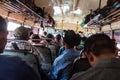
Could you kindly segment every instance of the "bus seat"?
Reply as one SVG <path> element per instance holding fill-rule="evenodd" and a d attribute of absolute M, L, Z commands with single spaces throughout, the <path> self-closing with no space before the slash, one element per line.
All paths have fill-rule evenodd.
<path fill-rule="evenodd" d="M 91 67 L 90 66 L 90 65 L 87 59 L 88 58 L 79 58 L 77 59 L 76 59 L 73 65 L 73 74 L 78 73 L 76 72 L 81 72 L 86 70 Z"/>
<path fill-rule="evenodd" d="M 51 69 L 52 63 L 52 58 L 50 49 L 44 46 L 40 45 L 34 45 L 39 51 L 41 55 L 42 53 L 42 55 L 44 59 L 44 60 L 41 61 L 41 67 L 43 70 L 47 70 Z"/>
<path fill-rule="evenodd" d="M 91 67 L 91 66 L 88 61 L 88 60 L 84 54 L 83 50 L 81 50 L 80 55 L 78 58 L 76 58 L 73 64 L 73 74 L 75 74 L 75 73 L 84 71 Z"/>
<path fill-rule="evenodd" d="M 26 50 L 5 50 L 4 53 L 0 54 L 2 55 L 6 55 L 15 56 L 21 57 L 20 58 L 25 61 L 32 67 L 39 72 L 39 68 L 40 68 L 39 62 L 37 56 L 33 54 Z"/>
<path fill-rule="evenodd" d="M 48 47 L 49 49 L 50 47 L 52 58 L 53 63 L 54 61 L 57 56 L 56 46 L 54 44 L 49 44 Z"/>

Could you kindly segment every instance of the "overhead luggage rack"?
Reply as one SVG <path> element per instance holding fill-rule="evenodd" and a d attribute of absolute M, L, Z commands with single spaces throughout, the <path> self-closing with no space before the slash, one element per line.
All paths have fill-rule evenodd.
<path fill-rule="evenodd" d="M 100 28 L 103 26 L 111 24 L 115 22 L 120 21 L 120 0 L 108 0 L 106 6 L 105 6 L 101 8 L 101 0 L 99 0 L 99 7 L 95 10 L 93 11 L 91 8 L 90 13 L 91 14 L 86 15 L 85 19 L 84 23 L 85 21 L 85 24 L 88 24 L 86 25 L 88 29 L 90 27 L 97 28 L 95 27 Z"/>
<path fill-rule="evenodd" d="M 97 19 L 95 18 L 96 16 L 87 23 L 87 24 L 89 27 L 93 27 L 94 28 L 98 27 L 98 24 L 100 28 L 100 26 L 104 26 L 115 22 L 120 21 L 120 8 L 116 9 L 114 9 L 109 12 L 106 16 L 98 20 L 94 20 L 94 18 Z M 95 26 L 96 26 L 97 27 L 95 27 Z"/>
<path fill-rule="evenodd" d="M 27 9 L 33 14 L 37 17 L 39 17 L 40 19 L 44 19 L 43 18 L 31 9 L 21 2 L 22 1 L 17 0 L 16 1 Z"/>
<path fill-rule="evenodd" d="M 20 1 L 21 0 L 0 0 L 0 5 L 5 8 L 8 9 L 9 12 L 14 13 L 22 14 L 26 16 L 26 18 L 28 18 L 34 20 L 34 21 L 38 21 L 38 22 L 43 20 L 45 18 L 42 17 L 31 9 Z"/>
<path fill-rule="evenodd" d="M 110 12 L 109 13 L 106 17 L 99 21 L 98 22 L 98 23 L 102 23 L 104 25 L 115 22 L 120 20 L 120 7 L 119 9 L 113 10 Z"/>

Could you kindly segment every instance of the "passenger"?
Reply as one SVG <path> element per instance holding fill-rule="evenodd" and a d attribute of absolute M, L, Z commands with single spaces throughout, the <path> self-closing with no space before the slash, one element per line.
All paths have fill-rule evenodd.
<path fill-rule="evenodd" d="M 52 57 L 52 63 L 54 61 L 57 56 L 57 51 L 55 50 L 57 50 L 53 40 L 54 40 L 54 36 L 52 34 L 48 34 L 47 36 L 48 48 L 50 48 Z"/>
<path fill-rule="evenodd" d="M 34 34 L 33 33 L 32 38 L 33 45 L 37 45 L 38 44 L 39 46 L 40 42 L 40 38 L 38 34 Z"/>
<path fill-rule="evenodd" d="M 31 32 L 30 30 L 29 36 L 29 40 L 27 40 L 31 43 L 32 43 L 32 39 L 31 41 L 33 34 L 32 30 Z"/>
<path fill-rule="evenodd" d="M 64 36 L 63 39 L 63 44 L 65 48 L 65 49 L 60 56 L 57 57 L 54 62 L 51 70 L 49 74 L 51 78 L 51 79 L 56 80 L 68 80 L 70 78 L 72 70 L 72 65 L 74 61 L 74 59 L 78 57 L 79 56 L 79 52 L 75 51 L 74 48 L 75 43 L 74 39 L 76 38 L 76 35 L 74 31 L 70 30 L 66 31 Z"/>
<path fill-rule="evenodd" d="M 59 34 L 57 34 L 55 38 L 55 42 L 61 47 L 62 46 L 61 43 L 61 35 Z"/>
<path fill-rule="evenodd" d="M 62 53 L 65 49 L 63 45 L 59 50 L 58 56 L 62 54 Z"/>
<path fill-rule="evenodd" d="M 20 58 L 16 57 L 12 57 L 8 55 L 0 55 L 0 80 L 40 80 L 40 78 L 36 72 L 24 61 L 23 62 Z M 5 20 L 1 17 L 0 18 L 0 53 L 2 53 L 6 44 L 7 40 L 7 33 L 8 35 L 7 28 L 7 24 Z"/>
<path fill-rule="evenodd" d="M 47 40 L 48 44 L 52 44 L 53 40 L 54 40 L 54 36 L 51 34 L 47 34 Z"/>
<path fill-rule="evenodd" d="M 79 46 L 78 47 L 81 51 L 84 47 L 85 42 L 87 38 L 88 37 L 82 37 L 81 40 L 81 42 Z"/>
<path fill-rule="evenodd" d="M 61 46 L 58 53 L 58 56 L 61 55 L 61 54 L 65 49 L 63 45 L 63 43 L 61 43 Z M 62 37 L 66 36 L 65 35 L 66 30 L 63 30 Z"/>
<path fill-rule="evenodd" d="M 7 44 L 6 49 L 20 50 L 31 50 L 31 46 L 30 46 L 29 42 L 21 43 L 23 41 L 28 41 L 30 36 L 29 35 L 29 29 L 22 26 L 21 26 L 17 28 L 16 28 L 14 32 L 15 40 L 21 40 L 21 42 L 12 41 L 11 43 Z"/>
<path fill-rule="evenodd" d="M 41 62 L 41 68 L 46 72 L 48 72 L 51 67 L 52 63 L 51 51 L 50 50 L 47 46 L 46 48 L 46 44 L 45 40 L 40 41 L 40 38 L 38 35 L 34 34 L 32 38 L 33 39 L 32 42 L 33 40 L 33 45 L 38 49 L 41 54 L 39 55 L 42 55 L 43 59 Z M 35 39 L 39 39 L 39 40 L 35 40 Z"/>
<path fill-rule="evenodd" d="M 18 51 L 18 55 L 13 54 L 11 55 L 15 56 L 13 55 L 18 56 L 22 58 L 26 60 L 24 61 L 27 61 L 35 70 L 39 71 L 39 67 L 41 66 L 41 61 L 43 60 L 43 56 L 39 54 L 42 54 L 33 46 L 32 45 L 28 40 L 29 40 L 29 32 L 30 30 L 28 28 L 21 26 L 17 28 L 16 28 L 14 32 L 15 40 L 11 41 L 6 47 L 5 49 L 8 50 L 14 50 Z M 25 54 L 31 54 L 32 52 L 33 56 L 30 56 L 28 55 L 26 56 L 30 58 L 23 57 L 26 55 L 21 56 L 19 56 L 19 52 L 22 51 L 27 51 L 27 53 Z M 36 63 L 35 57 L 38 61 Z M 36 64 L 32 62 L 34 62 L 34 61 L 35 59 Z"/>
<path fill-rule="evenodd" d="M 74 75 L 70 80 L 119 80 L 120 78 L 120 58 L 116 58 L 117 56 L 118 51 L 116 47 L 112 41 L 107 35 L 103 34 L 95 34 L 91 36 L 86 40 L 85 45 L 85 46 L 84 50 L 89 62 L 90 63 L 92 67 L 86 71 L 85 72 L 81 72 Z"/>
<path fill-rule="evenodd" d="M 46 31 L 42 33 L 44 34 L 40 37 L 45 38 L 47 37 L 47 32 Z"/>
<path fill-rule="evenodd" d="M 80 44 L 81 40 L 81 38 L 79 34 L 76 34 L 75 44 L 74 48 L 77 50 L 80 50 L 78 46 Z"/>
<path fill-rule="evenodd" d="M 14 32 L 15 39 L 18 40 L 28 40 L 30 36 L 29 32 L 30 34 L 30 29 L 23 26 L 19 26 L 21 27 L 16 28 Z"/>
<path fill-rule="evenodd" d="M 61 35 L 59 34 L 57 34 L 55 38 L 55 43 L 54 43 L 56 47 L 56 53 L 58 54 L 59 52 L 60 47 L 62 46 L 61 41 Z M 58 56 L 58 55 L 57 55 L 57 56 Z"/>

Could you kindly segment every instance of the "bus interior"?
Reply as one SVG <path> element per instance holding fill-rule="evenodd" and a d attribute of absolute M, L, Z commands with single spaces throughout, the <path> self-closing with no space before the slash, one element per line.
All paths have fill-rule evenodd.
<path fill-rule="evenodd" d="M 7 25 L 9 33 L 7 37 L 8 39 L 8 43 L 15 39 L 14 34 L 14 30 L 20 26 L 23 26 L 30 29 L 33 33 L 34 34 L 38 34 L 43 40 L 47 38 L 46 37 L 42 37 L 44 32 L 46 32 L 54 35 L 55 36 L 58 34 L 62 35 L 65 29 L 66 30 L 73 30 L 76 32 L 74 33 L 79 33 L 81 37 L 88 37 L 93 34 L 99 33 L 103 33 L 109 36 L 110 38 L 115 40 L 116 45 L 119 50 L 118 54 L 120 57 L 120 0 L 0 0 L 0 16 L 1 16 L 7 20 L 8 25 Z M 52 61 L 51 62 L 50 64 L 46 64 L 43 63 L 44 66 L 41 67 L 44 67 L 45 65 L 51 67 Z M 29 62 L 32 64 L 33 64 L 33 62 Z M 24 58 L 28 58 L 26 57 L 24 56 Z M 28 56 L 31 57 L 32 55 Z M 45 68 L 46 69 L 48 67 L 45 67 Z M 53 56 L 55 56 L 54 53 Z M 16 41 L 19 42 L 21 41 Z M 6 52 L 8 51 L 7 49 Z M 22 56 L 24 55 L 19 55 Z M 32 65 L 35 66 L 37 65 Z"/>

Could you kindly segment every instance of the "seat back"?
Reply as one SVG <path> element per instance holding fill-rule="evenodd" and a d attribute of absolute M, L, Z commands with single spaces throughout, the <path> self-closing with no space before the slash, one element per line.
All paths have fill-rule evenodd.
<path fill-rule="evenodd" d="M 50 49 L 44 46 L 38 45 L 34 45 L 39 51 L 43 58 L 43 60 L 41 62 L 41 67 L 43 70 L 47 70 L 51 69 L 52 63 L 52 58 Z"/>
<path fill-rule="evenodd" d="M 75 74 L 75 73 L 84 71 L 91 67 L 91 66 L 88 61 L 88 60 L 85 56 L 83 52 L 81 52 L 80 56 L 77 58 L 75 60 L 73 64 L 73 74 Z M 83 58 L 83 56 L 84 56 L 84 57 Z"/>
<path fill-rule="evenodd" d="M 57 56 L 56 46 L 54 44 L 49 44 L 48 47 L 49 49 L 50 47 L 52 58 L 53 63 L 54 61 Z"/>
<path fill-rule="evenodd" d="M 40 66 L 39 68 L 39 62 L 37 56 L 33 54 L 28 51 L 22 50 L 5 50 L 4 53 L 0 54 L 3 55 L 7 55 L 20 57 L 21 59 L 25 61 L 32 67 L 36 70 L 39 71 Z"/>

